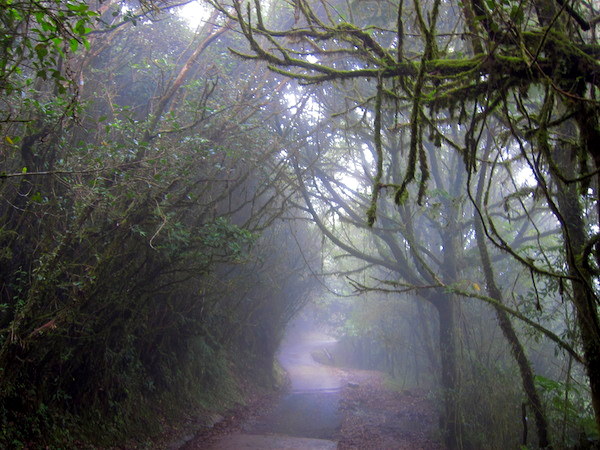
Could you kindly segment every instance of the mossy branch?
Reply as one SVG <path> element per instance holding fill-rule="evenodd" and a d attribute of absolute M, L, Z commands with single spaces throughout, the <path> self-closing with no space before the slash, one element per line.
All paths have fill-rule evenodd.
<path fill-rule="evenodd" d="M 381 77 L 378 80 L 377 90 L 375 102 L 374 137 L 374 141 L 377 159 L 376 164 L 377 164 L 375 177 L 373 182 L 370 206 L 367 211 L 367 222 L 369 227 L 373 226 L 376 220 L 377 202 L 381 186 L 381 181 L 383 170 L 383 155 L 381 130 L 382 122 L 382 111 L 383 81 Z"/>
<path fill-rule="evenodd" d="M 517 311 L 507 306 L 493 298 L 485 295 L 474 292 L 466 291 L 453 286 L 446 286 L 446 289 L 453 294 L 468 298 L 474 298 L 483 301 L 500 309 L 529 325 L 547 337 L 558 345 L 573 357 L 578 362 L 581 364 L 585 364 L 584 358 L 576 352 L 574 348 L 563 340 L 556 334 Z"/>
<path fill-rule="evenodd" d="M 383 283 L 394 287 L 393 288 L 371 287 L 354 280 L 350 280 L 352 286 L 359 291 L 368 292 L 379 292 L 393 294 L 413 292 L 418 292 L 435 289 L 443 289 L 447 292 L 453 294 L 463 297 L 477 299 L 489 304 L 503 311 L 525 323 L 541 333 L 554 342 L 581 364 L 585 363 L 584 359 L 570 344 L 566 342 L 554 333 L 526 316 L 491 297 L 477 292 L 460 289 L 456 284 L 452 285 L 447 285 L 442 283 L 436 278 L 434 283 L 426 285 L 413 285 L 386 280 L 377 280 Z"/>
<path fill-rule="evenodd" d="M 595 247 L 597 247 L 600 240 L 600 233 L 596 233 L 590 238 L 584 247 L 582 254 L 582 264 L 583 268 L 592 274 L 596 276 L 600 275 L 600 269 L 594 268 L 590 265 L 589 259 L 592 252 Z"/>

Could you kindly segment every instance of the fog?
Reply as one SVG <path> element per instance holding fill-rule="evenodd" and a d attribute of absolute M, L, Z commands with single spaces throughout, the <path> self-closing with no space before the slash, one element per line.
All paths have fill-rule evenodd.
<path fill-rule="evenodd" d="M 0 12 L 0 235 L 0 448 L 133 448 L 141 444 L 154 448 L 426 448 L 430 449 L 591 448 L 599 443 L 600 372 L 598 144 L 597 4 L 591 3 L 418 1 L 362 2 L 208 1 L 34 1 L 3 2 Z"/>

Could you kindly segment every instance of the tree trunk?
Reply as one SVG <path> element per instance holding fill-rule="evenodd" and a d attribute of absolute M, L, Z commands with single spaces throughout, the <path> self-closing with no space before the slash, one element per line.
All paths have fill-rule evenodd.
<path fill-rule="evenodd" d="M 494 305 L 499 325 L 510 346 L 511 352 L 518 365 L 524 390 L 528 400 L 533 409 L 537 429 L 538 445 L 541 449 L 549 447 L 548 426 L 539 395 L 535 387 L 533 371 L 526 356 L 525 351 L 517 335 L 506 311 Z M 476 210 L 474 220 L 475 235 L 486 283 L 486 288 L 489 296 L 503 304 L 502 294 L 496 283 L 491 261 L 487 250 L 486 241 L 484 233 L 482 219 Z M 476 208 L 480 209 L 483 195 L 486 171 L 482 169 L 477 188 L 475 200 Z M 487 152 L 482 159 L 487 159 Z"/>
<path fill-rule="evenodd" d="M 444 393 L 444 404 L 445 410 L 441 422 L 445 445 L 449 450 L 463 448 L 463 430 L 460 411 L 459 394 L 459 383 L 456 342 L 456 312 L 455 297 L 447 292 L 437 292 L 436 298 L 433 303 L 439 313 L 439 333 L 442 374 L 442 385 Z M 459 237 L 462 233 L 459 221 L 460 213 L 453 201 L 445 200 L 443 204 L 443 215 L 448 224 L 440 230 L 441 244 L 443 248 L 443 259 L 441 274 L 445 283 L 450 284 L 456 282 L 459 278 L 458 256 L 462 250 L 462 244 Z M 451 177 L 448 187 L 448 192 L 452 198 L 459 198 L 466 172 L 459 158 L 455 158 L 452 165 L 457 169 Z"/>
<path fill-rule="evenodd" d="M 584 247 L 586 243 L 586 234 L 582 218 L 583 214 L 576 191 L 575 186 L 569 186 L 559 183 L 558 196 L 558 205 L 560 213 L 564 220 L 563 227 L 563 233 L 567 256 L 567 261 L 569 268 L 569 274 L 572 278 L 571 282 L 573 301 L 576 313 L 576 319 L 579 331 L 586 363 L 586 371 L 589 379 L 592 397 L 592 401 L 597 425 L 600 430 L 600 329 L 596 304 L 591 285 L 592 281 L 589 272 L 582 267 L 582 256 Z"/>
<path fill-rule="evenodd" d="M 592 277 L 583 260 L 584 249 L 587 243 L 587 236 L 583 210 L 580 202 L 579 183 L 566 183 L 562 181 L 560 175 L 570 178 L 577 174 L 577 167 L 576 154 L 570 149 L 557 145 L 554 149 L 553 156 L 556 163 L 556 168 L 562 169 L 562 174 L 558 174 L 555 170 L 551 170 L 552 178 L 557 187 L 557 211 L 554 211 L 561 223 L 569 275 L 571 276 L 572 300 L 575 307 L 576 319 L 585 359 L 586 372 L 590 383 L 592 402 L 597 426 L 600 430 L 600 326 L 597 305 L 598 300 L 594 293 Z M 575 127 L 570 124 L 566 124 L 563 131 L 568 136 L 576 136 Z"/>
<path fill-rule="evenodd" d="M 452 296 L 444 293 L 440 293 L 437 301 L 434 303 L 439 315 L 439 340 L 441 363 L 442 368 L 441 379 L 444 401 L 444 410 L 440 420 L 441 430 L 444 437 L 445 446 L 450 450 L 462 448 L 462 426 L 459 411 L 457 382 L 458 382 L 455 328 L 455 311 L 454 300 Z"/>

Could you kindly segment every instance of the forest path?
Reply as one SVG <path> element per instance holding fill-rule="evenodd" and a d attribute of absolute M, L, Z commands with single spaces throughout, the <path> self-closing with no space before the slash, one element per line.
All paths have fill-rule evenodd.
<path fill-rule="evenodd" d="M 269 413 L 246 424 L 243 428 L 243 432 L 228 435 L 215 444 L 210 448 L 219 450 L 236 449 L 337 449 L 337 437 L 341 424 L 340 401 L 341 377 L 340 372 L 333 368 L 317 363 L 310 354 L 332 345 L 337 341 L 321 332 L 313 330 L 291 329 L 282 343 L 279 354 L 279 361 L 288 374 L 290 381 L 290 390 Z"/>
<path fill-rule="evenodd" d="M 279 356 L 280 363 L 288 372 L 290 379 L 290 389 L 269 408 L 262 402 L 258 402 L 230 415 L 214 428 L 210 436 L 198 435 L 182 447 L 173 447 L 181 450 L 294 449 L 300 450 L 321 449 L 355 449 L 444 450 L 439 440 L 438 418 L 434 401 L 428 390 L 421 388 L 404 389 L 400 391 L 389 386 L 382 372 L 351 369 L 341 369 L 322 365 L 314 361 L 312 353 L 335 345 L 335 340 L 321 332 L 304 330 L 299 327 L 291 330 L 282 344 Z"/>

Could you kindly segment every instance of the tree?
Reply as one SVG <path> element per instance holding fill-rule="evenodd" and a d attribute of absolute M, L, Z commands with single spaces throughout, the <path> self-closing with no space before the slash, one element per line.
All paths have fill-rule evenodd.
<path fill-rule="evenodd" d="M 295 245 L 287 253 L 270 251 L 270 238 L 293 243 L 290 233 L 308 233 L 299 222 L 286 225 L 280 220 L 292 196 L 277 138 L 263 126 L 274 113 L 266 107 L 284 83 L 255 65 L 231 63 L 223 47 L 228 28 L 209 24 L 194 35 L 179 18 L 129 4 L 129 18 L 120 26 L 99 26 L 76 54 L 69 54 L 69 68 L 76 73 L 77 86 L 66 83 L 64 97 L 40 74 L 31 73 L 34 87 L 21 91 L 1 112 L 33 120 L 5 122 L 3 132 L 0 189 L 0 371 L 0 446 L 56 445 L 71 447 L 79 437 L 107 447 L 132 428 L 155 432 L 165 410 L 176 412 L 197 407 L 214 395 L 225 405 L 239 395 L 234 377 L 252 367 L 255 381 L 271 386 L 271 365 L 256 369 L 271 360 L 285 323 L 305 301 L 313 282 Z M 90 16 L 109 22 L 125 15 L 121 3 L 106 2 Z M 33 61 L 29 55 L 18 62 L 25 68 Z M 55 23 L 68 28 L 70 15 Z M 66 99 L 77 100 L 68 109 Z"/>
<path fill-rule="evenodd" d="M 598 152 L 594 144 L 599 138 L 597 101 L 598 75 L 598 48 L 592 28 L 597 24 L 595 5 L 588 3 L 572 7 L 568 3 L 541 0 L 530 2 L 434 2 L 394 3 L 395 16 L 386 22 L 378 15 L 366 21 L 357 14 L 356 5 L 329 5 L 300 1 L 294 2 L 294 20 L 280 29 L 270 24 L 260 1 L 245 5 L 238 1 L 212 3 L 221 13 L 238 22 L 251 50 L 233 49 L 242 58 L 263 60 L 274 71 L 309 84 L 371 79 L 376 87 L 354 107 L 371 104 L 376 163 L 371 202 L 365 209 L 369 226 L 382 219 L 381 192 L 393 190 L 395 203 L 401 212 L 409 196 L 424 205 L 429 195 L 434 159 L 427 144 L 450 146 L 460 154 L 469 177 L 485 163 L 481 141 L 483 131 L 497 121 L 502 125 L 498 136 L 504 147 L 517 152 L 515 157 L 526 163 L 536 179 L 537 189 L 560 225 L 566 265 L 559 267 L 547 266 L 550 260 L 532 261 L 497 234 L 489 220 L 487 233 L 494 244 L 506 251 L 529 271 L 556 280 L 576 311 L 580 343 L 591 390 L 597 425 L 600 421 L 600 394 L 598 297 L 594 283 L 596 272 L 590 259 L 596 244 L 593 230 L 596 225 Z M 410 132 L 404 175 L 392 178 L 384 172 L 384 156 L 397 157 L 396 146 L 389 152 L 382 143 L 382 107 L 387 104 L 393 104 L 398 112 L 396 128 L 407 122 Z M 453 120 L 465 128 L 456 141 L 444 124 Z M 497 145 L 491 161 L 503 158 L 503 147 Z M 410 196 L 409 187 L 416 180 L 420 189 Z M 448 238 L 443 247 L 452 248 L 455 244 Z M 587 220 L 584 210 L 594 212 Z M 447 287 L 447 283 L 434 279 L 437 284 Z M 450 263 L 443 270 L 453 270 Z"/>

